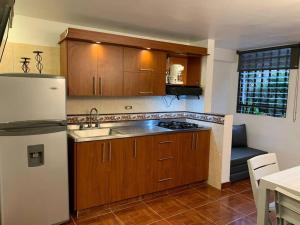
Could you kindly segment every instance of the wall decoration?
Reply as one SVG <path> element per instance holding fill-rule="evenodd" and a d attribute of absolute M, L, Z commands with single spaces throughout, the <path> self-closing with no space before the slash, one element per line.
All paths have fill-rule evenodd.
<path fill-rule="evenodd" d="M 196 120 L 206 122 L 219 124 L 223 125 L 224 123 L 225 115 L 219 114 L 204 113 L 200 113 L 184 111 L 177 111 L 173 112 L 159 112 L 137 113 L 128 113 L 106 114 L 99 114 L 96 121 L 100 123 L 103 122 L 111 122 L 126 121 L 149 120 L 172 119 L 177 119 L 182 118 Z M 89 119 L 89 114 L 72 114 L 67 116 L 68 124 L 72 124 L 87 123 Z"/>
<path fill-rule="evenodd" d="M 21 67 L 24 73 L 29 73 L 30 69 L 29 67 L 30 59 L 31 58 L 25 57 L 21 57 L 21 59 L 20 63 L 22 63 L 22 66 Z"/>
<path fill-rule="evenodd" d="M 36 54 L 35 59 L 37 63 L 36 62 L 36 67 L 40 74 L 41 74 L 43 69 L 42 58 L 41 54 L 44 52 L 37 50 L 32 52 L 35 54 Z"/>

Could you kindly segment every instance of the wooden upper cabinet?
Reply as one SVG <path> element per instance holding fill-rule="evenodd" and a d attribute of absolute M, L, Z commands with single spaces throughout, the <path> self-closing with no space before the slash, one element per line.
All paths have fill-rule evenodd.
<path fill-rule="evenodd" d="M 98 89 L 97 94 L 100 96 L 123 96 L 123 47 L 118 46 L 106 45 L 99 45 L 98 66 Z"/>
<path fill-rule="evenodd" d="M 68 95 L 71 96 L 92 96 L 96 95 L 97 70 L 98 45 L 83 42 L 73 41 L 68 41 L 67 46 L 67 71 L 63 71 L 67 77 Z"/>
<path fill-rule="evenodd" d="M 165 83 L 166 61 L 166 52 L 139 49 L 133 48 L 124 48 L 124 96 L 155 95 L 165 95 Z"/>
<path fill-rule="evenodd" d="M 68 94 L 70 96 L 123 96 L 123 47 L 119 46 L 103 45 L 89 43 L 76 41 L 66 41 L 66 43 L 62 43 L 61 52 L 61 74 L 67 76 Z"/>
<path fill-rule="evenodd" d="M 200 86 L 201 82 L 201 57 L 188 57 L 187 66 L 187 74 L 186 85 L 191 86 Z"/>

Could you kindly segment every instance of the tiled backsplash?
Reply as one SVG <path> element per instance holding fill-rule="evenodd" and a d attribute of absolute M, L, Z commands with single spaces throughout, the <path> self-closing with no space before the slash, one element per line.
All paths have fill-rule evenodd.
<path fill-rule="evenodd" d="M 131 113 L 109 114 L 102 114 L 98 115 L 97 120 L 93 116 L 93 122 L 111 122 L 124 121 L 151 120 L 167 119 L 184 118 L 197 120 L 207 122 L 215 123 L 220 124 L 224 124 L 224 119 L 225 115 L 218 114 L 200 113 L 181 111 L 175 112 L 160 112 L 138 113 Z M 85 123 L 89 122 L 89 114 L 73 114 L 67 116 L 68 124 L 74 124 Z"/>

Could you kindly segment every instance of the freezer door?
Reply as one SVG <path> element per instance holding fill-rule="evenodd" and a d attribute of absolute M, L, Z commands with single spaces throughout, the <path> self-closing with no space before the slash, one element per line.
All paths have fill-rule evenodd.
<path fill-rule="evenodd" d="M 23 136 L 0 136 L 0 171 L 1 225 L 42 225 L 59 224 L 69 219 L 68 178 L 67 148 L 66 131 L 46 134 Z"/>
<path fill-rule="evenodd" d="M 6 76 L 0 75 L 0 123 L 4 123 L 13 121 L 36 120 L 64 120 L 66 116 L 65 104 L 66 100 L 65 79 L 61 78 L 36 77 L 28 75 L 29 76 Z"/>

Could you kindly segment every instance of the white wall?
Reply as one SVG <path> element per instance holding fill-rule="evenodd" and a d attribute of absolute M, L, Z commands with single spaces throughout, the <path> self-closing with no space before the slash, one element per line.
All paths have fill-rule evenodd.
<path fill-rule="evenodd" d="M 235 114 L 234 124 L 238 124 L 243 123 L 247 124 L 248 140 L 249 146 L 255 148 L 277 153 L 280 165 L 282 169 L 288 168 L 293 166 L 300 165 L 300 115 L 299 113 L 296 122 L 293 122 L 293 111 L 295 96 L 295 90 L 297 70 L 293 70 L 290 75 L 289 90 L 288 104 L 287 111 L 287 118 L 278 118 L 263 116 L 259 116 L 243 114 Z M 298 97 L 298 107 L 300 104 L 300 100 Z"/>
<path fill-rule="evenodd" d="M 212 87 L 213 91 L 212 98 L 212 112 L 219 113 L 228 114 L 232 114 L 234 113 L 236 94 L 237 90 L 235 86 L 236 82 L 237 68 L 237 58 L 236 51 L 232 50 L 216 48 L 214 58 L 214 78 Z"/>
<path fill-rule="evenodd" d="M 299 113 L 296 123 L 293 122 L 293 111 L 295 96 L 295 90 L 297 70 L 291 71 L 289 86 L 289 94 L 287 112 L 287 118 L 276 118 L 272 117 L 243 114 L 236 113 L 236 108 L 238 81 L 237 63 L 238 57 L 233 50 L 216 49 L 215 54 L 214 80 L 213 87 L 214 91 L 212 105 L 212 111 L 217 113 L 234 114 L 234 124 L 240 124 L 244 123 L 247 125 L 248 139 L 248 145 L 251 147 L 277 153 L 281 168 L 286 168 L 300 164 L 300 115 Z M 298 98 L 298 106 L 300 106 L 300 101 Z"/>
<path fill-rule="evenodd" d="M 202 75 L 204 90 L 204 96 L 202 96 L 200 100 L 190 97 L 180 100 L 174 99 L 171 105 L 169 105 L 171 101 L 170 97 L 167 98 L 167 103 L 160 97 L 146 97 L 142 98 L 138 97 L 124 98 L 104 98 L 100 97 L 91 99 L 77 98 L 68 99 L 67 104 L 67 113 L 69 114 L 86 113 L 92 106 L 97 106 L 102 113 L 108 113 L 113 112 L 118 113 L 125 112 L 124 107 L 126 105 L 132 105 L 133 109 L 127 112 L 164 111 L 185 110 L 190 110 L 198 112 L 210 112 L 211 99 L 212 97 L 211 90 L 212 80 L 214 45 L 214 40 L 205 40 L 193 43 L 186 43 L 182 42 L 182 44 L 191 44 L 197 46 L 207 47 L 210 55 L 207 57 L 203 57 L 202 62 L 203 66 L 201 71 Z M 59 48 L 58 42 L 60 34 L 69 27 L 79 28 L 118 34 L 120 33 L 88 27 L 77 26 L 77 25 L 44 20 L 25 16 L 16 15 L 14 18 L 13 28 L 11 29 L 8 42 L 13 43 L 19 43 L 31 46 L 27 49 L 37 48 L 41 46 L 50 46 L 54 48 Z M 19 59 L 14 58 L 16 62 L 12 62 L 4 68 L 16 68 L 12 71 L 2 70 L 2 66 L 0 66 L 0 72 L 19 72 Z M 172 40 L 165 40 L 143 36 L 138 36 L 144 38 L 173 42 Z M 59 68 L 51 68 L 53 69 L 48 71 L 59 71 Z M 120 34 L 138 37 L 134 35 L 121 33 Z M 19 55 L 25 54 L 22 51 L 17 54 Z M 12 50 L 10 55 L 15 54 Z M 45 67 L 47 67 L 48 63 L 45 63 Z M 45 56 L 45 62 L 48 60 Z"/>

